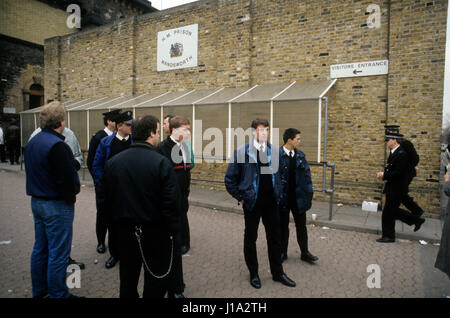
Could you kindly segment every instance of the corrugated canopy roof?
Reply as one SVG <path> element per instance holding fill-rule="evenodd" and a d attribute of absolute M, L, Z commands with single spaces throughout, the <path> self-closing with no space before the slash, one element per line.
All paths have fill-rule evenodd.
<path fill-rule="evenodd" d="M 250 88 L 246 87 L 230 88 L 220 88 L 171 92 L 147 94 L 143 94 L 138 96 L 117 96 L 111 97 L 93 98 L 81 100 L 72 100 L 65 103 L 67 111 L 78 111 L 108 109 L 123 108 L 136 108 L 166 106 L 204 105 L 213 104 L 240 103 L 278 101 L 320 99 L 333 86 L 336 80 L 333 80 L 309 81 L 286 83 L 277 83 L 256 85 Z M 35 113 L 40 112 L 43 106 L 25 111 L 20 114 Z"/>

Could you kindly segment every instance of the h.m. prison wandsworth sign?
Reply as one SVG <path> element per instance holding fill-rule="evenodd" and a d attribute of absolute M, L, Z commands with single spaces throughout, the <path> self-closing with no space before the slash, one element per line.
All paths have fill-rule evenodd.
<path fill-rule="evenodd" d="M 186 68 L 197 66 L 198 40 L 198 24 L 194 24 L 178 28 L 158 32 L 157 41 L 157 71 L 165 71 Z"/>

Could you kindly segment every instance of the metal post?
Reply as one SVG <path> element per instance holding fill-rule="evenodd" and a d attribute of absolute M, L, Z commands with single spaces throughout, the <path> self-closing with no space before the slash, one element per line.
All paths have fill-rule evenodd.
<path fill-rule="evenodd" d="M 329 165 L 331 168 L 331 175 L 330 188 L 329 193 L 330 191 L 330 197 L 329 214 L 329 221 L 333 220 L 332 219 L 333 202 L 334 196 L 334 182 L 335 168 L 335 164 L 331 164 Z"/>
<path fill-rule="evenodd" d="M 326 190 L 326 175 L 327 155 L 327 144 L 328 116 L 328 98 L 326 97 L 322 97 L 322 98 L 325 102 L 325 109 L 324 128 L 324 143 L 323 162 L 324 162 L 323 167 L 323 177 L 322 181 L 323 185 L 322 188 Z"/>

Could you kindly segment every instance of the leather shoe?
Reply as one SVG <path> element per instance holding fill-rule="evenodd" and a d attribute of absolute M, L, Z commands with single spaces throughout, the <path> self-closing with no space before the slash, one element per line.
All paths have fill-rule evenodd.
<path fill-rule="evenodd" d="M 180 251 L 181 249 L 181 254 L 183 255 L 187 253 L 190 249 L 190 247 L 186 245 L 182 245 L 184 246 L 181 246 Z"/>
<path fill-rule="evenodd" d="M 283 253 L 281 255 L 281 262 L 285 262 L 283 261 L 287 260 L 288 256 L 287 258 L 287 254 Z"/>
<path fill-rule="evenodd" d="M 301 260 L 312 264 L 312 263 L 316 262 L 319 258 L 313 255 L 309 252 L 302 254 L 301 257 Z"/>
<path fill-rule="evenodd" d="M 395 241 L 396 240 L 388 237 L 383 237 L 381 238 L 376 240 L 376 242 L 383 243 L 394 243 Z"/>
<path fill-rule="evenodd" d="M 277 277 L 273 277 L 273 280 L 281 283 L 286 286 L 291 287 L 295 287 L 296 285 L 296 283 L 292 280 L 285 274 L 283 274 Z"/>
<path fill-rule="evenodd" d="M 181 293 L 168 293 L 168 298 L 175 299 L 182 299 L 186 297 Z"/>
<path fill-rule="evenodd" d="M 111 256 L 107 261 L 105 264 L 105 267 L 108 269 L 113 268 L 117 262 L 117 258 L 116 260 L 115 258 Z"/>
<path fill-rule="evenodd" d="M 104 244 L 103 243 L 99 243 L 101 244 L 98 244 L 97 248 L 97 252 L 101 254 L 102 254 L 106 252 L 106 248 Z"/>
<path fill-rule="evenodd" d="M 259 277 L 258 274 L 254 274 L 256 275 L 251 275 L 250 278 L 250 282 L 251 286 L 252 286 L 257 289 L 260 289 L 261 287 L 261 282 Z"/>
<path fill-rule="evenodd" d="M 68 263 L 69 265 L 73 264 L 78 265 L 78 266 L 81 270 L 85 269 L 85 264 L 80 262 L 78 262 L 73 259 L 69 256 L 69 261 Z"/>
<path fill-rule="evenodd" d="M 414 232 L 416 232 L 420 229 L 422 225 L 425 221 L 425 218 L 421 217 L 416 224 L 414 230 Z"/>

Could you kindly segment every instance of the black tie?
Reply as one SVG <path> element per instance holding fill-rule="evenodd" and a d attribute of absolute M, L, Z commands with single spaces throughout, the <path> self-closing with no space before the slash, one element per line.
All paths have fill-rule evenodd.
<path fill-rule="evenodd" d="M 290 158 L 293 158 L 293 151 L 290 151 L 289 154 Z"/>

